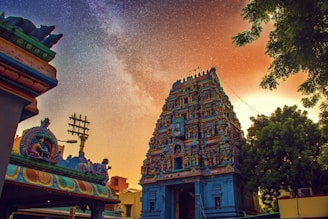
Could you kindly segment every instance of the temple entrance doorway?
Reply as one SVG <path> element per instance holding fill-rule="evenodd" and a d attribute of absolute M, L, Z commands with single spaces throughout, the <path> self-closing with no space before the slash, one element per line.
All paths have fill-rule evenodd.
<path fill-rule="evenodd" d="M 174 191 L 175 207 L 174 209 L 175 211 L 174 216 L 175 214 L 175 219 L 195 219 L 195 210 L 194 187 L 194 183 L 186 183 L 188 184 L 184 184 L 176 185 L 174 187 Z"/>

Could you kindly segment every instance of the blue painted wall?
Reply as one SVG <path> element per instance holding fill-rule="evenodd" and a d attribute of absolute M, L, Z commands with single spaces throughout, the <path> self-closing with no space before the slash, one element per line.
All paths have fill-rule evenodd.
<path fill-rule="evenodd" d="M 192 193 L 194 196 L 195 201 L 194 216 L 195 219 L 202 219 L 202 210 L 201 206 L 203 203 L 204 212 L 207 218 L 233 218 L 243 216 L 243 212 L 246 211 L 244 201 L 244 193 L 239 182 L 239 175 L 234 173 L 229 173 L 220 175 L 206 177 L 200 176 L 188 178 L 167 180 L 151 184 L 147 184 L 143 185 L 142 206 L 142 211 L 141 218 L 159 218 L 161 219 L 174 218 L 176 209 L 176 197 L 174 188 L 183 187 L 186 183 L 193 184 Z M 215 202 L 219 200 L 219 205 Z M 151 206 L 153 202 L 153 209 Z"/>

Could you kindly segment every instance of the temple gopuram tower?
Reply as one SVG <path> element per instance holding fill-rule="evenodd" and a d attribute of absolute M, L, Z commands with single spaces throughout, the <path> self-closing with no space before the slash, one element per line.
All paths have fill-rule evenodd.
<path fill-rule="evenodd" d="M 240 180 L 239 162 L 238 158 L 241 149 L 242 131 L 232 105 L 220 84 L 215 67 L 210 70 L 187 78 L 182 81 L 180 80 L 174 83 L 166 100 L 152 136 L 149 143 L 149 148 L 141 169 L 142 175 L 140 182 L 142 189 L 142 218 L 172 218 L 179 219 L 186 218 L 190 219 L 209 218 L 229 218 L 242 216 L 246 213 L 255 213 L 254 206 L 255 200 L 253 196 L 244 192 Z"/>

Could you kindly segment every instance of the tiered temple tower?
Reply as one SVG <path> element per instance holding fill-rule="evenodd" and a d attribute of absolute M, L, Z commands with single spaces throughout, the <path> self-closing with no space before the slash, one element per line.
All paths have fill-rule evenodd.
<path fill-rule="evenodd" d="M 239 122 L 228 97 L 221 86 L 215 67 L 210 70 L 178 81 L 173 84 L 169 95 L 164 104 L 162 113 L 157 121 L 155 129 L 149 143 L 149 148 L 141 169 L 142 175 L 140 182 L 143 189 L 142 200 L 142 218 L 173 218 L 177 219 L 188 218 L 229 218 L 243 215 L 244 211 L 250 213 L 254 208 L 252 195 L 244 196 L 240 182 L 239 159 L 242 134 Z"/>

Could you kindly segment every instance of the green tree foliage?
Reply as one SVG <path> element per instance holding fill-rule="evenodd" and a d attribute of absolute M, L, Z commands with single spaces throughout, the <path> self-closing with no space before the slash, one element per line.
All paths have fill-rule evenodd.
<path fill-rule="evenodd" d="M 322 194 L 328 194 L 328 145 L 327 143 L 320 147 L 321 150 L 318 159 L 319 167 L 320 167 L 316 173 L 317 177 L 314 183 L 316 186 L 317 187 L 316 192 Z"/>
<path fill-rule="evenodd" d="M 323 147 L 322 145 L 321 152 L 321 153 L 319 157 L 319 161 L 318 159 L 320 165 L 321 165 L 323 170 L 328 171 L 328 145 L 324 145 Z M 328 183 L 328 181 L 325 182 Z"/>
<path fill-rule="evenodd" d="M 315 187 L 314 182 L 317 176 L 318 165 L 317 158 L 320 152 L 320 132 L 319 125 L 307 118 L 307 112 L 298 110 L 296 106 L 284 106 L 283 109 L 277 108 L 271 116 L 260 115 L 256 118 L 252 117 L 252 125 L 248 130 L 246 141 L 243 145 L 242 164 L 242 174 L 244 178 L 244 184 L 246 188 L 254 192 L 260 191 L 262 195 L 262 202 L 266 205 L 268 210 L 277 210 L 275 201 L 282 190 L 289 192 L 293 195 L 297 195 L 297 189 L 305 187 Z"/>
<path fill-rule="evenodd" d="M 256 40 L 260 37 L 263 28 L 263 24 L 269 23 L 273 23 L 273 29 L 270 33 L 270 37 L 266 47 L 266 54 L 270 56 L 273 60 L 269 68 L 267 73 L 260 84 L 263 88 L 276 89 L 279 84 L 278 79 L 284 80 L 294 74 L 301 72 L 307 73 L 307 80 L 299 86 L 299 92 L 306 96 L 302 99 L 304 107 L 311 107 L 315 105 L 323 94 L 327 96 L 328 90 L 328 28 L 328 0 L 251 0 L 243 9 L 242 17 L 251 23 L 251 29 L 240 33 L 233 37 L 233 43 L 238 46 L 243 46 Z"/>
<path fill-rule="evenodd" d="M 328 192 L 328 110 L 327 112 L 328 107 L 328 103 L 324 102 L 321 106 L 321 111 L 319 115 L 319 123 L 321 131 L 321 135 L 323 139 L 324 144 L 320 147 L 321 151 L 319 156 L 318 161 L 320 168 L 317 174 L 318 175 L 317 179 L 315 183 L 320 189 L 318 192 L 325 194 L 327 194 Z"/>

